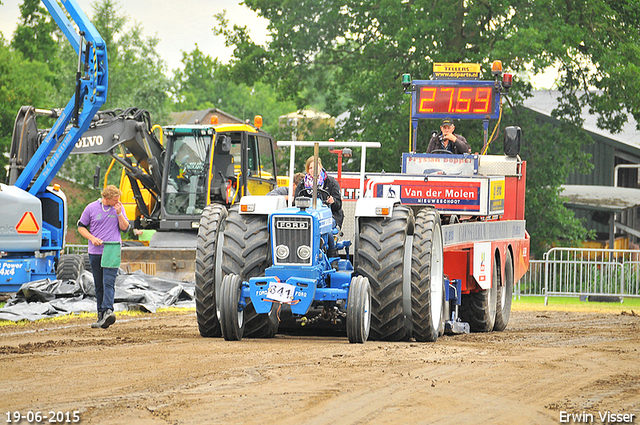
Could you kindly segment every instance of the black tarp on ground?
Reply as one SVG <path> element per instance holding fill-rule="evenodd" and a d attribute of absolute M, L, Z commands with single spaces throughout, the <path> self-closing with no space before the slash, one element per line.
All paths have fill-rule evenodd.
<path fill-rule="evenodd" d="M 96 312 L 96 304 L 94 283 L 92 274 L 85 271 L 78 280 L 63 281 L 44 279 L 23 284 L 18 292 L 9 299 L 4 307 L 0 309 L 0 320 L 18 321 L 26 319 L 31 321 L 73 313 L 88 312 Z M 154 312 L 159 308 L 172 306 L 179 307 L 195 307 L 195 282 L 187 282 L 147 275 L 138 271 L 130 274 L 119 274 L 116 279 L 114 311 L 138 310 Z"/>

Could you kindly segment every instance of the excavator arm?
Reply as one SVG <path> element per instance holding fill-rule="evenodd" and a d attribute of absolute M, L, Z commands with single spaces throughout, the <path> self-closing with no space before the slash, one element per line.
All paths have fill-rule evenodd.
<path fill-rule="evenodd" d="M 148 111 L 136 108 L 129 108 L 124 111 L 102 111 L 97 114 L 89 128 L 77 142 L 71 153 L 76 154 L 107 154 L 124 167 L 129 175 L 141 183 L 144 188 L 159 196 L 162 187 L 163 161 L 164 148 L 151 129 L 151 121 Z M 131 161 L 130 157 L 134 158 L 135 162 Z"/>
<path fill-rule="evenodd" d="M 111 110 L 99 111 L 93 118 L 88 128 L 77 141 L 70 154 L 91 154 L 108 155 L 123 166 L 136 194 L 140 194 L 139 186 L 149 191 L 157 201 L 160 196 L 162 183 L 164 147 L 151 130 L 151 119 L 148 111 L 136 108 L 129 108 L 125 110 Z M 35 117 L 42 115 L 57 118 L 62 110 L 51 110 L 37 109 L 31 106 L 22 106 L 16 118 L 10 152 L 11 163 L 9 184 L 13 184 L 22 173 L 26 167 L 22 165 L 31 163 L 34 153 L 48 136 L 52 129 L 38 130 Z M 147 218 L 153 218 L 141 196 L 136 196 L 136 202 L 141 213 Z M 74 127 L 69 125 L 63 134 L 63 140 Z"/>

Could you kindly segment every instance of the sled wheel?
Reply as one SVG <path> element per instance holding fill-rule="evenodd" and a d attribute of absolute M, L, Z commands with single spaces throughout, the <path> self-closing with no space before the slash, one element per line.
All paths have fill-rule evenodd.
<path fill-rule="evenodd" d="M 469 322 L 471 332 L 489 332 L 493 330 L 496 316 L 496 310 L 497 288 L 500 284 L 499 279 L 499 271 L 495 257 L 493 258 L 492 285 L 490 289 L 464 294 L 461 301 L 460 317 L 463 322 Z"/>
<path fill-rule="evenodd" d="M 504 284 L 499 286 L 497 290 L 497 294 L 496 317 L 494 327 L 494 331 L 503 331 L 507 326 L 509 321 L 511 308 L 514 280 L 514 273 L 513 262 L 511 253 L 507 248 L 504 266 Z"/>

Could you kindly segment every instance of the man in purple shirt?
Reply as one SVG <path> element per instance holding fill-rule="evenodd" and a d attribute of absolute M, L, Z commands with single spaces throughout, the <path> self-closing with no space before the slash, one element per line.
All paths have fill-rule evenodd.
<path fill-rule="evenodd" d="M 115 322 L 116 318 L 113 312 L 115 291 L 115 281 L 118 271 L 118 267 L 102 267 L 102 260 L 105 242 L 121 242 L 121 236 L 120 231 L 128 231 L 130 224 L 124 212 L 124 208 L 120 200 L 121 192 L 115 185 L 107 185 L 101 193 L 102 198 L 88 204 L 78 222 L 78 232 L 88 240 L 88 251 L 93 275 L 97 301 L 98 321 L 92 324 L 91 328 L 107 328 Z"/>

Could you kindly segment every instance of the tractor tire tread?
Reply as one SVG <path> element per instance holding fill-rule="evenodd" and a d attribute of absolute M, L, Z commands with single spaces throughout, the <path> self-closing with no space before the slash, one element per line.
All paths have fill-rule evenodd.
<path fill-rule="evenodd" d="M 204 210 L 202 214 L 197 239 L 195 271 L 195 285 L 196 313 L 199 331 L 202 337 L 220 337 L 222 334 L 217 313 L 215 287 L 216 275 L 215 277 L 216 262 L 221 260 L 216 258 L 217 246 L 220 234 L 224 229 L 227 211 L 225 206 L 218 204 L 210 204 Z"/>
<path fill-rule="evenodd" d="M 409 336 L 406 331 L 403 304 L 403 285 L 404 251 L 410 224 L 412 220 L 412 212 L 409 208 L 401 206 L 394 208 L 393 215 L 383 219 L 362 219 L 358 237 L 357 262 L 357 273 L 368 278 L 371 289 L 371 326 L 369 338 L 373 340 L 396 341 L 408 340 Z"/>

